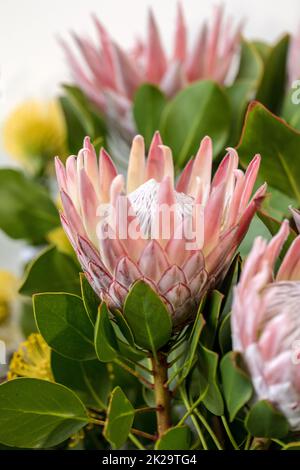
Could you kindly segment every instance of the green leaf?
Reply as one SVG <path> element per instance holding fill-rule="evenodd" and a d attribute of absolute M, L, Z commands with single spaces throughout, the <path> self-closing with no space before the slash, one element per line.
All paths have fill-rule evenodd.
<path fill-rule="evenodd" d="M 264 64 L 263 65 L 263 61 L 255 44 L 244 39 L 241 42 L 241 50 L 239 70 L 237 76 L 237 80 L 240 81 L 240 80 L 251 81 L 255 86 L 262 77 Z"/>
<path fill-rule="evenodd" d="M 219 330 L 218 337 L 220 348 L 223 355 L 232 349 L 231 328 L 231 323 L 230 318 L 231 316 L 230 311 L 222 320 Z"/>
<path fill-rule="evenodd" d="M 198 345 L 201 333 L 205 325 L 205 321 L 202 315 L 201 310 L 202 304 L 200 304 L 195 321 L 194 322 L 192 330 L 189 338 L 187 342 L 187 350 L 184 362 L 184 365 L 182 375 L 182 379 L 187 377 L 193 365 Z"/>
<path fill-rule="evenodd" d="M 254 44 L 242 39 L 241 45 L 240 62 L 238 74 L 233 84 L 227 88 L 227 93 L 230 101 L 232 112 L 232 127 L 229 142 L 230 145 L 235 145 L 237 142 L 241 131 L 245 113 L 249 102 L 255 95 L 258 84 L 262 77 L 263 73 L 263 62 Z"/>
<path fill-rule="evenodd" d="M 121 341 L 118 338 L 118 342 L 119 356 L 120 356 L 129 360 L 130 361 L 140 362 L 142 360 L 146 357 L 147 357 L 147 352 L 143 350 L 137 348 Z"/>
<path fill-rule="evenodd" d="M 109 313 L 105 302 L 102 302 L 99 308 L 97 320 L 95 327 L 95 334 L 94 339 L 95 343 L 95 347 L 98 359 L 103 362 L 109 362 L 114 360 L 117 356 L 118 345 L 115 333 L 113 327 L 109 318 Z"/>
<path fill-rule="evenodd" d="M 160 119 L 163 109 L 166 104 L 166 98 L 159 88 L 151 84 L 146 83 L 140 86 L 136 92 L 134 97 L 133 108 L 133 113 L 138 132 L 145 137 L 146 147 L 149 147 L 154 133 L 159 129 Z"/>
<path fill-rule="evenodd" d="M 269 241 L 271 238 L 268 230 L 264 224 L 256 214 L 255 214 L 252 220 L 245 236 L 242 242 L 239 247 L 239 252 L 243 260 L 248 256 L 250 251 L 257 236 L 260 236 L 266 240 Z M 231 304 L 230 307 L 231 309 Z"/>
<path fill-rule="evenodd" d="M 71 359 L 80 360 L 87 360 L 94 359 L 96 355 L 94 347 L 93 338 L 94 333 L 92 325 L 87 315 L 81 298 L 73 294 L 61 293 L 44 293 L 42 294 L 36 294 L 33 298 L 34 311 L 37 325 L 40 332 L 50 347 L 60 354 Z"/>
<path fill-rule="evenodd" d="M 25 176 L 22 172 L 12 169 L 0 169 L 0 228 L 10 237 L 16 239 L 24 239 L 29 241 L 34 244 L 39 244 L 44 243 L 46 234 L 51 230 L 60 225 L 59 215 L 57 209 L 44 188 L 37 183 Z"/>
<path fill-rule="evenodd" d="M 133 334 L 124 316 L 120 311 L 116 309 L 114 312 L 114 316 L 117 323 L 119 329 L 123 336 L 126 340 L 130 346 L 134 346 L 134 339 Z"/>
<path fill-rule="evenodd" d="M 224 298 L 224 295 L 216 290 L 213 290 L 210 294 L 206 300 L 204 309 L 205 319 L 205 326 L 201 335 L 201 340 L 202 344 L 208 348 L 213 348 L 217 331 L 219 318 L 221 310 L 222 303 Z"/>
<path fill-rule="evenodd" d="M 172 321 L 167 309 L 162 301 L 149 285 L 143 281 L 137 281 L 131 289 L 126 299 L 124 307 L 124 315 L 133 334 L 136 344 L 141 347 L 150 350 L 154 353 L 168 342 L 171 336 L 172 330 Z"/>
<path fill-rule="evenodd" d="M 94 127 L 93 120 L 90 113 L 88 109 L 89 105 L 86 98 L 83 93 L 80 89 L 74 86 L 67 85 L 63 85 L 64 91 L 66 92 L 66 96 L 74 112 L 81 124 L 86 134 L 93 137 L 94 133 Z"/>
<path fill-rule="evenodd" d="M 68 132 L 68 146 L 71 153 L 77 154 L 82 145 L 83 140 L 86 135 L 89 135 L 92 141 L 101 139 L 101 144 L 105 144 L 105 140 L 106 130 L 104 122 L 98 111 L 93 106 L 83 93 L 78 87 L 69 85 L 63 85 L 66 95 L 60 98 L 61 105 L 64 113 Z"/>
<path fill-rule="evenodd" d="M 78 119 L 78 116 L 69 100 L 65 95 L 59 98 L 61 108 L 63 112 L 66 124 L 67 130 L 67 144 L 69 152 L 76 155 L 78 151 L 82 146 L 83 140 L 86 135 L 85 129 L 80 119 Z"/>
<path fill-rule="evenodd" d="M 250 379 L 244 370 L 243 367 L 242 359 L 239 353 L 231 351 L 222 358 L 220 366 L 223 386 L 223 391 L 225 400 L 229 413 L 230 419 L 232 422 L 238 412 L 250 399 L 253 392 L 253 388 Z"/>
<path fill-rule="evenodd" d="M 19 291 L 22 295 L 31 296 L 34 294 L 41 292 L 67 292 L 75 294 L 80 294 L 79 278 L 78 274 L 79 268 L 75 261 L 69 256 L 59 251 L 54 247 L 49 247 L 41 252 L 27 267 L 24 279 Z"/>
<path fill-rule="evenodd" d="M 248 430 L 251 434 L 257 437 L 274 438 L 282 438 L 288 434 L 289 428 L 289 424 L 285 417 L 274 407 L 272 403 L 271 403 L 266 400 L 262 400 L 257 403 L 256 402 L 247 415 L 245 423 Z"/>
<path fill-rule="evenodd" d="M 93 289 L 90 285 L 84 273 L 80 273 L 81 296 L 87 313 L 93 325 L 96 323 L 99 305 L 100 305 L 101 301 Z"/>
<path fill-rule="evenodd" d="M 108 398 L 111 388 L 107 366 L 97 360 L 81 361 L 75 361 L 62 356 L 54 351 L 51 351 L 51 366 L 55 382 L 59 383 L 73 390 L 87 407 L 95 408 L 99 410 L 102 410 L 106 409 Z"/>
<path fill-rule="evenodd" d="M 189 450 L 191 445 L 191 439 L 192 437 L 190 429 L 186 426 L 178 426 L 180 427 L 175 427 L 168 430 L 159 438 L 155 445 L 155 450 Z"/>
<path fill-rule="evenodd" d="M 27 378 L 21 378 L 3 383 L 0 387 L 0 442 L 6 445 L 27 448 L 43 448 L 52 447 L 64 441 L 73 434 L 77 432 L 89 422 L 88 417 L 84 406 L 77 396 L 70 390 L 61 385 L 42 380 Z"/>
<path fill-rule="evenodd" d="M 253 96 L 253 90 L 255 85 L 252 80 L 241 79 L 235 81 L 231 86 L 227 88 L 227 94 L 230 102 L 232 119 L 231 126 L 231 130 L 230 135 L 228 140 L 229 144 L 233 146 L 237 144 L 242 130 L 244 119 L 247 108 L 249 102 Z"/>
<path fill-rule="evenodd" d="M 281 116 L 292 126 L 299 130 L 299 124 L 300 112 L 298 100 L 299 98 L 299 87 L 294 87 L 292 86 L 286 93 L 283 103 L 281 112 Z M 296 102 L 293 98 L 297 98 Z"/>
<path fill-rule="evenodd" d="M 288 196 L 280 191 L 274 188 L 268 184 L 267 196 L 261 205 L 261 209 L 266 212 L 271 216 L 277 219 L 283 220 L 282 219 L 291 217 L 291 213 L 289 207 L 290 206 L 297 207 L 297 201 Z"/>
<path fill-rule="evenodd" d="M 198 149 L 201 140 L 205 135 L 209 135 L 212 139 L 214 143 L 214 155 L 217 155 L 223 148 L 227 140 L 230 129 L 230 106 L 228 98 L 222 88 L 214 82 L 205 80 L 196 83 L 187 87 L 173 98 L 164 109 L 161 120 L 161 131 L 164 142 L 172 148 L 175 161 L 179 167 L 183 166 L 191 156 L 195 154 Z"/>
<path fill-rule="evenodd" d="M 277 220 L 262 210 L 261 210 L 257 212 L 258 217 L 260 218 L 267 228 L 272 236 L 275 236 L 278 232 L 281 226 L 281 221 Z M 290 229 L 288 238 L 286 241 L 279 256 L 282 260 L 285 255 L 288 249 L 291 245 L 297 236 L 297 234 L 291 227 Z"/>
<path fill-rule="evenodd" d="M 203 398 L 203 403 L 209 411 L 215 415 L 220 416 L 224 414 L 224 407 L 222 395 L 220 391 L 217 379 L 218 358 L 218 354 L 208 349 L 200 344 L 198 348 L 199 354 L 199 362 L 198 367 L 200 374 L 200 380 L 204 384 L 199 388 L 204 390 L 206 382 L 208 386 L 206 393 Z"/>
<path fill-rule="evenodd" d="M 243 166 L 247 166 L 250 161 L 256 153 L 260 153 L 262 157 L 260 172 L 261 177 L 266 181 L 274 188 L 295 199 L 300 203 L 300 172 L 299 157 L 300 133 L 291 128 L 282 120 L 270 112 L 261 104 L 257 102 L 253 102 L 249 106 L 246 117 L 243 133 L 238 148 L 240 159 Z"/>
<path fill-rule="evenodd" d="M 168 356 L 168 363 L 172 364 L 169 370 L 169 378 L 171 378 L 170 387 L 172 390 L 174 387 L 178 388 L 177 385 L 183 383 L 185 378 L 183 375 L 185 360 L 188 354 L 189 350 L 189 345 L 188 340 L 191 330 L 190 326 L 187 331 L 188 338 L 185 334 L 183 339 L 181 338 L 177 346 L 175 341 L 176 348 L 175 346 Z M 193 373 L 193 369 L 192 369 L 189 378 Z M 180 376 L 178 381 L 175 377 Z"/>
<path fill-rule="evenodd" d="M 135 410 L 119 386 L 118 386 L 112 391 L 108 408 L 106 421 L 103 433 L 105 437 L 115 449 L 119 449 L 126 441 L 133 423 Z"/>
<path fill-rule="evenodd" d="M 255 40 L 251 42 L 251 45 L 255 48 L 256 52 L 259 56 L 262 61 L 264 67 L 265 65 L 272 49 L 272 46 L 265 42 L 260 40 Z"/>
<path fill-rule="evenodd" d="M 270 49 L 270 51 L 265 60 L 264 69 L 264 73 L 257 92 L 256 99 L 268 107 L 271 111 L 275 112 L 279 110 L 282 103 L 286 82 L 286 64 L 289 41 L 289 36 L 285 35 L 275 46 Z"/>

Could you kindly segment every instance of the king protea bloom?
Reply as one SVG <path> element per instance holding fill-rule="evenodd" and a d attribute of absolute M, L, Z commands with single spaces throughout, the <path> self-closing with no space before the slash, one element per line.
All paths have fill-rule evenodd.
<path fill-rule="evenodd" d="M 257 399 L 266 399 L 272 402 L 287 418 L 292 429 L 300 430 L 300 369 L 299 365 L 300 341 L 300 236 L 295 239 L 280 264 L 276 274 L 273 267 L 278 263 L 278 258 L 283 245 L 289 233 L 289 222 L 284 221 L 278 234 L 268 243 L 263 239 L 259 237 L 255 240 L 253 247 L 245 263 L 238 286 L 235 289 L 232 313 L 232 327 L 233 349 L 242 352 L 253 383 Z"/>
<path fill-rule="evenodd" d="M 120 47 L 110 36 L 98 19 L 94 17 L 98 38 L 96 45 L 90 40 L 74 34 L 74 38 L 76 42 L 83 59 L 83 64 L 77 57 L 67 43 L 62 42 L 75 82 L 104 114 L 127 131 L 131 138 L 135 132 L 131 111 L 133 98 L 138 87 L 144 83 L 151 83 L 160 87 L 168 96 L 172 96 L 188 84 L 201 79 L 213 79 L 222 85 L 228 76 L 240 41 L 240 26 L 234 28 L 231 19 L 225 20 L 222 6 L 216 8 L 211 24 L 205 23 L 200 28 L 193 44 L 188 48 L 188 33 L 182 9 L 179 4 L 172 53 L 168 56 L 162 44 L 159 29 L 152 11 L 149 12 L 147 37 L 137 43 L 133 50 L 127 52 Z"/>
<path fill-rule="evenodd" d="M 62 225 L 72 244 L 88 280 L 100 298 L 107 302 L 110 307 L 122 309 L 126 297 L 132 285 L 138 280 L 144 280 L 156 291 L 166 305 L 175 325 L 181 324 L 193 316 L 200 299 L 207 290 L 217 285 L 224 277 L 236 250 L 245 234 L 258 206 L 264 197 L 266 186 L 262 186 L 250 200 L 260 164 L 260 156 L 256 154 L 245 173 L 238 169 L 238 156 L 236 151 L 230 148 L 211 181 L 212 163 L 212 142 L 208 136 L 203 139 L 195 158 L 188 163 L 175 185 L 173 160 L 170 148 L 164 146 L 158 132 L 154 135 L 146 161 L 144 139 L 137 135 L 133 140 L 130 154 L 126 181 L 117 171 L 111 159 L 104 149 L 100 151 L 99 162 L 89 138 L 85 139 L 83 148 L 76 157 L 71 155 L 67 160 L 65 168 L 58 158 L 56 164 L 57 176 L 62 198 L 63 211 L 61 215 Z"/>

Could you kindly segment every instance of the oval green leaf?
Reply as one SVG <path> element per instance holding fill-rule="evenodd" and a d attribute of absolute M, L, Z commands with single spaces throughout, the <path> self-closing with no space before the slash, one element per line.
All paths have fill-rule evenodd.
<path fill-rule="evenodd" d="M 114 360 L 117 356 L 118 346 L 116 336 L 113 327 L 109 318 L 109 313 L 105 302 L 102 302 L 99 308 L 98 315 L 95 327 L 95 335 L 94 337 L 95 347 L 98 359 L 103 362 L 109 362 Z"/>
<path fill-rule="evenodd" d="M 230 351 L 231 351 L 232 347 L 231 324 L 231 313 L 229 312 L 222 320 L 221 324 L 220 325 L 218 336 L 218 340 L 222 354 L 224 354 Z"/>
<path fill-rule="evenodd" d="M 181 379 L 186 378 L 192 368 L 200 338 L 201 333 L 205 325 L 205 321 L 202 315 L 201 311 L 202 303 L 199 307 L 196 318 L 194 322 L 192 330 L 187 342 L 187 349 L 183 367 L 182 375 Z"/>
<path fill-rule="evenodd" d="M 204 394 L 203 402 L 205 406 L 209 411 L 215 415 L 220 416 L 224 414 L 224 405 L 222 395 L 219 387 L 217 373 L 218 366 L 218 362 L 219 358 L 217 353 L 208 349 L 201 344 L 200 344 L 198 348 L 199 354 L 199 362 L 198 367 L 200 374 L 200 381 L 203 381 L 202 389 L 207 381 L 207 390 L 205 396 Z"/>
<path fill-rule="evenodd" d="M 34 311 L 37 325 L 40 332 L 50 347 L 60 354 L 71 359 L 80 360 L 87 360 L 94 359 L 96 355 L 93 341 L 94 331 L 92 324 L 86 312 L 81 298 L 75 295 L 64 293 L 46 293 L 42 294 L 36 294 L 33 298 Z"/>
<path fill-rule="evenodd" d="M 89 283 L 84 273 L 80 273 L 80 277 L 81 295 L 86 311 L 93 325 L 96 323 L 99 305 L 100 305 L 101 301 Z"/>
<path fill-rule="evenodd" d="M 253 391 L 251 380 L 243 369 L 242 359 L 239 353 L 231 351 L 223 357 L 220 365 L 224 396 L 230 419 L 232 422 L 238 412 L 251 398 Z"/>
<path fill-rule="evenodd" d="M 43 448 L 52 447 L 64 441 L 85 426 L 89 421 L 85 407 L 79 399 L 72 391 L 61 385 L 42 380 L 27 378 L 19 378 L 0 385 L 0 442 L 6 445 L 24 448 Z"/>
<path fill-rule="evenodd" d="M 246 418 L 245 424 L 247 429 L 252 435 L 257 437 L 272 438 L 276 438 L 280 439 L 286 436 L 289 430 L 289 424 L 285 417 L 275 408 L 273 404 L 266 400 L 262 400 L 254 404 L 254 405 L 249 412 Z"/>
<path fill-rule="evenodd" d="M 111 390 L 111 385 L 107 366 L 97 360 L 81 361 L 77 361 L 69 359 L 53 351 L 51 353 L 51 366 L 55 382 L 59 383 L 73 390 L 87 407 L 103 410 L 107 407 L 108 396 Z"/>
<path fill-rule="evenodd" d="M 11 169 L 0 169 L 0 228 L 10 237 L 16 239 L 25 239 L 34 244 L 40 244 L 45 242 L 45 236 L 51 230 L 60 225 L 59 217 L 57 209 L 44 188 L 34 181 L 25 176 L 22 172 Z"/>
<path fill-rule="evenodd" d="M 300 133 L 285 123 L 284 121 L 273 114 L 261 104 L 257 102 L 252 102 L 248 108 L 243 131 L 238 148 L 240 159 L 243 166 L 246 167 L 255 154 L 259 153 L 262 157 L 260 169 L 260 176 L 264 180 L 272 187 L 294 199 L 300 204 L 300 168 L 299 161 Z"/>
<path fill-rule="evenodd" d="M 79 267 L 76 263 L 73 258 L 59 251 L 54 247 L 48 248 L 42 251 L 27 267 L 24 279 L 19 291 L 22 295 L 29 296 L 42 292 L 66 292 L 74 294 L 80 294 L 79 277 L 78 275 Z"/>
<path fill-rule="evenodd" d="M 129 326 L 124 316 L 119 310 L 115 309 L 114 314 L 115 319 L 117 323 L 119 329 L 121 333 L 128 343 L 129 345 L 134 346 L 134 338 Z"/>
<path fill-rule="evenodd" d="M 196 83 L 187 87 L 177 95 L 164 109 L 161 120 L 161 131 L 164 142 L 172 148 L 175 161 L 179 167 L 183 166 L 191 156 L 195 155 L 198 149 L 201 139 L 208 134 L 212 138 L 214 145 L 214 155 L 217 155 L 223 148 L 226 143 L 230 129 L 230 106 L 228 98 L 222 88 L 214 82 L 205 80 Z"/>
<path fill-rule="evenodd" d="M 269 50 L 264 61 L 264 72 L 257 92 L 256 99 L 262 103 L 275 113 L 279 110 L 283 100 L 283 96 L 286 84 L 286 64 L 289 42 L 289 36 L 287 34 L 279 40 L 277 44 Z"/>
<path fill-rule="evenodd" d="M 171 336 L 172 330 L 172 323 L 170 315 L 165 305 L 159 297 L 148 284 L 143 281 L 137 281 L 134 285 L 127 296 L 124 307 L 124 314 L 126 319 L 133 334 L 136 344 L 141 347 L 151 351 L 154 353 L 168 342 Z"/>
<path fill-rule="evenodd" d="M 192 435 L 190 429 L 186 426 L 181 426 L 172 428 L 167 431 L 163 434 L 161 438 L 159 438 L 155 445 L 155 450 L 189 450 L 191 445 L 191 441 Z"/>
<path fill-rule="evenodd" d="M 129 434 L 133 423 L 135 411 L 133 407 L 119 386 L 118 386 L 112 391 L 108 408 L 106 421 L 103 433 L 104 437 L 109 441 L 113 448 L 118 449 L 125 443 Z"/>
<path fill-rule="evenodd" d="M 161 115 L 164 107 L 166 104 L 166 98 L 159 88 L 151 84 L 144 84 L 139 87 L 134 96 L 133 109 L 133 113 L 138 132 L 145 138 L 146 145 L 148 148 L 150 144 L 155 131 L 159 129 Z"/>

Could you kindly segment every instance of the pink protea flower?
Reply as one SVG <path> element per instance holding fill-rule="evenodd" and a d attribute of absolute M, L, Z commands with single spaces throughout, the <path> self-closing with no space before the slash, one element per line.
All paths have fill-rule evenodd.
<path fill-rule="evenodd" d="M 276 274 L 274 268 L 283 245 L 289 233 L 289 226 L 288 221 L 284 221 L 278 234 L 268 243 L 259 236 L 255 241 L 252 249 L 244 265 L 239 283 L 235 289 L 232 312 L 232 327 L 233 349 L 242 353 L 252 379 L 257 398 L 270 400 L 287 418 L 292 429 L 300 430 L 300 369 L 299 365 L 300 341 L 300 235 L 296 238 L 283 259 Z"/>
<path fill-rule="evenodd" d="M 234 29 L 231 20 L 225 21 L 222 6 L 216 8 L 211 26 L 205 22 L 199 31 L 195 42 L 190 49 L 187 44 L 188 34 L 182 9 L 179 4 L 177 17 L 175 37 L 172 55 L 168 57 L 162 44 L 158 27 L 152 11 L 149 12 L 147 37 L 145 41 L 139 40 L 133 51 L 126 52 L 118 45 L 111 38 L 106 30 L 95 16 L 94 20 L 99 38 L 97 45 L 88 39 L 73 35 L 84 61 L 83 66 L 66 42 L 62 42 L 63 47 L 75 81 L 102 112 L 132 136 L 135 132 L 131 111 L 134 94 L 138 87 L 143 83 L 151 83 L 159 86 L 168 96 L 172 96 L 188 84 L 201 79 L 211 79 L 223 84 L 228 75 L 239 44 L 240 32 L 240 26 Z"/>
<path fill-rule="evenodd" d="M 162 144 L 159 132 L 154 135 L 146 161 L 144 141 L 140 135 L 133 139 L 129 160 L 126 184 L 123 175 L 119 174 L 105 149 L 100 150 L 99 163 L 89 137 L 85 139 L 83 148 L 76 157 L 71 155 L 67 160 L 66 169 L 58 158 L 56 168 L 63 206 L 62 224 L 76 252 L 87 278 L 98 295 L 108 303 L 110 307 L 122 309 L 125 298 L 134 282 L 143 278 L 159 294 L 167 306 L 175 325 L 181 324 L 192 316 L 201 297 L 206 291 L 219 283 L 225 275 L 234 254 L 245 234 L 258 206 L 264 197 L 266 186 L 262 186 L 250 200 L 260 163 L 260 156 L 256 154 L 245 174 L 238 168 L 238 155 L 234 149 L 229 149 L 211 182 L 212 160 L 212 142 L 208 136 L 203 139 L 195 159 L 188 163 L 174 187 L 174 170 L 171 150 Z M 161 213 L 162 208 L 171 210 L 169 214 Z"/>

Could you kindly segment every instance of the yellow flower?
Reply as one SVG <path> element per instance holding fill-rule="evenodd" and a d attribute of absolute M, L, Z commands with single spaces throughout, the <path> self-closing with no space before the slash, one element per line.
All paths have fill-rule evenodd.
<path fill-rule="evenodd" d="M 27 100 L 13 110 L 5 122 L 3 130 L 3 138 L 4 146 L 9 155 L 27 167 L 27 170 L 36 171 L 46 164 L 48 160 L 57 155 L 66 155 L 66 126 L 62 110 L 58 101 L 54 100 L 47 101 Z"/>
<path fill-rule="evenodd" d="M 19 349 L 14 353 L 9 366 L 9 371 L 7 377 L 8 380 L 14 379 L 18 377 L 27 377 L 53 381 L 53 377 L 50 364 L 51 350 L 40 334 L 36 333 L 32 333 L 27 339 L 27 340 L 20 344 Z"/>
<path fill-rule="evenodd" d="M 10 314 L 11 310 L 11 304 L 13 300 L 17 294 L 17 280 L 15 276 L 11 273 L 7 271 L 0 271 L 0 325 L 4 323 L 8 318 Z"/>
<path fill-rule="evenodd" d="M 67 254 L 72 255 L 73 255 L 73 250 L 71 245 L 69 241 L 62 228 L 60 227 L 56 227 L 47 233 L 46 238 L 49 243 L 53 245 L 60 251 Z"/>
<path fill-rule="evenodd" d="M 35 378 L 54 382 L 54 379 L 51 368 L 51 350 L 43 338 L 39 333 L 32 333 L 27 339 L 27 340 L 21 343 L 17 351 L 13 355 L 12 359 L 9 365 L 9 370 L 7 376 L 7 380 L 12 380 L 21 377 Z M 80 430 L 80 431 L 71 436 L 68 445 L 69 448 L 75 448 L 84 438 L 84 430 Z"/>

